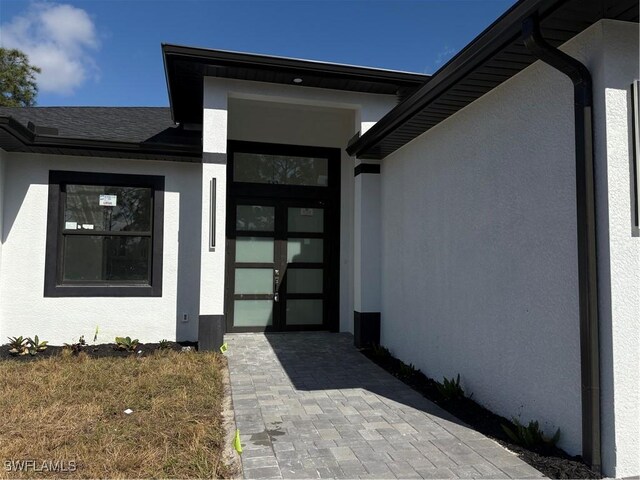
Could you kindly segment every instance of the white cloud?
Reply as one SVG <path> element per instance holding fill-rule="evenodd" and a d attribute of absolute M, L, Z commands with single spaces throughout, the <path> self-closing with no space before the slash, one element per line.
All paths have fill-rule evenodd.
<path fill-rule="evenodd" d="M 429 65 L 424 69 L 426 73 L 434 73 L 448 61 L 459 51 L 447 45 L 445 45 L 440 51 L 437 55 L 435 60 Z"/>
<path fill-rule="evenodd" d="M 0 43 L 3 47 L 20 49 L 28 55 L 31 64 L 39 67 L 42 71 L 37 80 L 40 91 L 69 95 L 89 78 L 97 78 L 98 69 L 91 55 L 100 46 L 94 23 L 85 10 L 66 4 L 32 3 L 26 13 L 0 25 Z"/>

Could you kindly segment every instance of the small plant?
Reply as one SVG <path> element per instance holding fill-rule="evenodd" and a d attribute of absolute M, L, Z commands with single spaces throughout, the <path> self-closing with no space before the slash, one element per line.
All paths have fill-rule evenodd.
<path fill-rule="evenodd" d="M 515 443 L 529 449 L 541 446 L 554 446 L 558 441 L 560 437 L 560 429 L 558 428 L 552 438 L 544 436 L 543 431 L 540 429 L 538 421 L 530 421 L 527 426 L 524 425 L 515 417 L 511 419 L 515 429 L 512 429 L 508 426 L 501 423 L 501 427 L 508 437 Z"/>
<path fill-rule="evenodd" d="M 132 339 L 128 337 L 116 337 L 115 339 L 116 345 L 116 349 L 123 350 L 131 352 L 135 351 L 139 344 L 139 339 Z"/>
<path fill-rule="evenodd" d="M 33 339 L 29 338 L 27 339 L 28 347 L 28 353 L 33 356 L 40 352 L 44 351 L 47 347 L 48 341 L 40 341 L 38 336 L 36 335 Z"/>
<path fill-rule="evenodd" d="M 444 400 L 449 401 L 464 398 L 464 391 L 460 385 L 460 375 L 458 374 L 455 380 L 453 378 L 449 379 L 443 376 L 443 383 L 438 383 L 437 387 L 440 394 Z"/>
<path fill-rule="evenodd" d="M 97 324 L 96 327 L 93 339 L 93 343 L 95 344 L 97 342 L 99 330 L 99 326 Z"/>
<path fill-rule="evenodd" d="M 86 346 L 86 342 L 83 335 L 79 337 L 78 342 L 69 344 L 65 343 L 63 346 L 63 352 L 70 353 L 74 355 L 78 355 Z"/>
<path fill-rule="evenodd" d="M 161 339 L 158 346 L 158 349 L 162 350 L 166 350 L 171 348 L 171 343 L 170 341 L 166 339 Z"/>
<path fill-rule="evenodd" d="M 390 358 L 391 354 L 389 350 L 383 346 L 379 345 L 376 344 L 371 347 L 371 352 L 372 356 L 379 359 Z"/>
<path fill-rule="evenodd" d="M 9 353 L 13 355 L 25 355 L 29 352 L 28 343 L 28 339 L 21 336 L 17 337 L 8 337 L 9 341 Z"/>
<path fill-rule="evenodd" d="M 418 369 L 417 371 L 412 363 L 408 365 L 401 362 L 400 363 L 398 372 L 398 376 L 401 378 L 410 378 L 414 376 L 418 371 Z"/>

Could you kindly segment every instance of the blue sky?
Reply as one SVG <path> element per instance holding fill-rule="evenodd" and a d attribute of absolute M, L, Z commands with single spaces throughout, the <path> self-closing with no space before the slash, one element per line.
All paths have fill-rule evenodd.
<path fill-rule="evenodd" d="M 163 0 L 127 0 L 43 1 L 2 0 L 0 4 L 0 45 L 24 49 L 43 70 L 38 105 L 166 106 L 168 101 L 160 46 L 162 42 L 275 55 L 427 73 L 433 73 L 515 2 L 512 0 L 394 0 L 227 0 Z"/>

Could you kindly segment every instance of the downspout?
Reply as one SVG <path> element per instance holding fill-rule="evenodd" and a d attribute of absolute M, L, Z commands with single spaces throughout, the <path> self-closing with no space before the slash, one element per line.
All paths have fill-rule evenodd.
<path fill-rule="evenodd" d="M 533 16 L 523 20 L 522 29 L 524 43 L 528 50 L 538 58 L 566 75 L 572 80 L 574 88 L 575 141 L 578 262 L 581 376 L 582 394 L 582 456 L 585 462 L 600 473 L 601 467 L 599 340 L 598 323 L 596 233 L 592 106 L 592 82 L 590 72 L 582 63 L 547 43 L 543 38 L 540 32 L 538 19 Z"/>

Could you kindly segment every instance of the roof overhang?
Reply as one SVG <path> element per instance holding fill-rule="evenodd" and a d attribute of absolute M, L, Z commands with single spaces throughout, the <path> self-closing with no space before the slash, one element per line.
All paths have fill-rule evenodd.
<path fill-rule="evenodd" d="M 159 143 L 114 141 L 63 137 L 35 133 L 10 116 L 0 116 L 0 145 L 6 152 L 22 152 L 119 158 L 201 162 L 202 156 L 201 145 L 176 145 Z"/>
<path fill-rule="evenodd" d="M 162 48 L 169 99 L 173 120 L 178 123 L 202 123 L 203 95 L 204 77 L 214 77 L 291 85 L 298 87 L 314 87 L 377 94 L 398 95 L 401 99 L 414 92 L 430 78 L 428 75 L 356 66 L 280 57 L 166 44 L 162 44 Z M 302 79 L 301 83 L 294 83 L 295 78 Z"/>
<path fill-rule="evenodd" d="M 598 21 L 604 18 L 638 22 L 638 0 L 520 0 L 432 76 L 429 82 L 393 109 L 363 135 L 352 140 L 347 148 L 348 154 L 367 159 L 382 159 L 504 82 L 536 61 L 535 57 L 524 46 L 521 31 L 522 22 L 533 14 L 539 17 L 543 37 L 554 47 L 561 45 Z"/>

